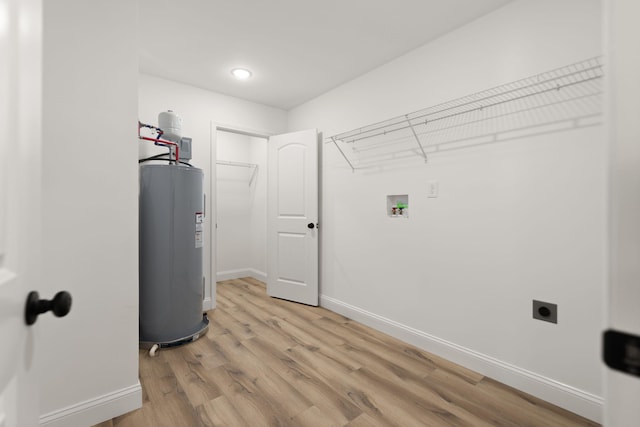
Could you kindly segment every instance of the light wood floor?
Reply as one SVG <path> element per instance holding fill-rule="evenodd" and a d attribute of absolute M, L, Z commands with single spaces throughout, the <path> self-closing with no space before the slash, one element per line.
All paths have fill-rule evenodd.
<path fill-rule="evenodd" d="M 140 352 L 140 377 L 143 388 L 143 408 L 98 425 L 99 427 L 218 426 L 232 427 L 241 426 L 342 426 L 357 427 L 396 426 L 596 426 L 592 422 L 428 353 L 322 308 L 311 307 L 267 297 L 263 283 L 252 279 L 241 279 L 217 283 L 217 309 L 209 313 L 211 324 L 207 336 L 185 346 L 160 351 L 158 357 L 150 358 L 146 352 Z"/>

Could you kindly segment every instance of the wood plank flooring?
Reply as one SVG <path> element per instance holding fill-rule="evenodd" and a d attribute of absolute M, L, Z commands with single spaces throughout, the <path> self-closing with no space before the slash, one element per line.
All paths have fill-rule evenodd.
<path fill-rule="evenodd" d="M 160 350 L 157 357 L 151 359 L 145 351 L 140 351 L 140 377 L 143 388 L 143 405 L 141 409 L 100 424 L 96 427 L 221 426 L 229 427 L 292 426 L 338 426 L 361 427 L 394 426 L 597 426 L 590 421 L 421 350 L 325 309 L 307 306 L 267 297 L 263 282 L 248 278 L 219 282 L 217 288 L 217 309 L 208 313 L 211 322 L 208 334 L 199 340 L 181 347 Z"/>

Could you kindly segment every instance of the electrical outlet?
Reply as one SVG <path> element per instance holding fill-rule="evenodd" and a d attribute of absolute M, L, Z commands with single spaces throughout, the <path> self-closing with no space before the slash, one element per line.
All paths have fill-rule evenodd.
<path fill-rule="evenodd" d="M 556 324 L 558 323 L 557 316 L 558 318 L 558 311 L 557 304 L 533 300 L 533 318 L 539 320 L 545 321 Z"/>
<path fill-rule="evenodd" d="M 437 198 L 438 196 L 439 189 L 439 185 L 438 181 L 428 181 L 427 184 L 427 196 L 430 198 Z"/>

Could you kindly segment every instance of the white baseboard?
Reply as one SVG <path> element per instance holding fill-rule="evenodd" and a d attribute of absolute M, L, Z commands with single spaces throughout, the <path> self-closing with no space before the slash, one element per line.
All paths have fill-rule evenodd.
<path fill-rule="evenodd" d="M 212 297 L 207 297 L 203 299 L 203 303 L 202 308 L 203 312 L 206 311 L 208 311 L 214 308 L 215 308 L 214 305 L 213 300 L 210 298 Z"/>
<path fill-rule="evenodd" d="M 247 268 L 245 269 L 239 269 L 223 271 L 217 273 L 216 277 L 216 281 L 220 281 L 231 280 L 249 276 L 250 274 L 249 269 Z"/>
<path fill-rule="evenodd" d="M 40 426 L 55 427 L 64 427 L 91 426 L 124 414 L 139 408 L 142 406 L 142 389 L 139 381 L 137 384 L 64 408 L 40 416 Z"/>
<path fill-rule="evenodd" d="M 251 277 L 262 281 L 266 281 L 266 273 L 265 273 L 253 268 L 243 268 L 245 269 L 240 269 L 218 272 L 216 276 L 217 281 L 231 280 L 246 277 Z"/>
<path fill-rule="evenodd" d="M 267 274 L 264 272 L 260 271 L 256 269 L 250 268 L 249 271 L 250 272 L 249 277 L 251 277 L 257 280 L 259 280 L 266 283 L 267 278 Z"/>
<path fill-rule="evenodd" d="M 498 381 L 582 416 L 598 423 L 602 423 L 604 402 L 602 397 L 586 392 L 551 379 L 452 343 L 399 323 L 327 296 L 321 294 L 320 299 L 321 306 L 413 345 Z"/>

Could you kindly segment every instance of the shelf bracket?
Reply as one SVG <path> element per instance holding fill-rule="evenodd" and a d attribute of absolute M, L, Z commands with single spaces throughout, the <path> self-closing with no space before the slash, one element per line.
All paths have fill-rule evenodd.
<path fill-rule="evenodd" d="M 352 172 L 355 172 L 355 168 L 354 167 L 335 140 L 335 137 L 332 136 L 331 139 L 336 147 L 337 147 L 343 157 L 352 169 Z"/>
<path fill-rule="evenodd" d="M 405 115 L 408 125 L 410 128 L 422 153 L 422 155 L 426 163 L 428 162 L 428 158 L 426 153 L 423 148 L 418 136 L 408 116 L 409 115 Z"/>
<path fill-rule="evenodd" d="M 258 169 L 258 165 L 254 165 L 253 168 L 253 170 L 250 178 L 249 185 L 250 186 L 251 186 L 253 181 L 256 176 Z"/>

